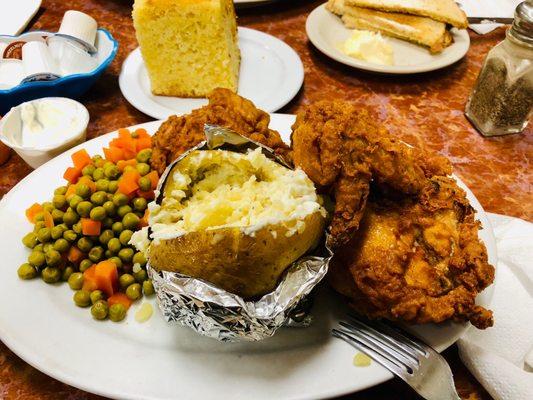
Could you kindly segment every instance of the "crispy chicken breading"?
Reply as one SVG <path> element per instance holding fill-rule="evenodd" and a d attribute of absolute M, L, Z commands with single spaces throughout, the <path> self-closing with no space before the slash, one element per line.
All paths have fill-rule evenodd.
<path fill-rule="evenodd" d="M 339 101 L 322 101 L 311 105 L 298 114 L 291 137 L 294 164 L 302 168 L 312 180 L 324 190 L 331 193 L 335 201 L 335 209 L 330 228 L 330 246 L 335 249 L 348 242 L 357 229 L 368 197 L 370 180 L 385 184 L 406 194 L 417 194 L 424 186 L 427 178 L 439 173 L 445 175 L 451 172 L 451 166 L 445 158 L 422 153 L 388 136 L 386 131 L 378 126 L 367 110 L 357 110 L 353 104 Z"/>
<path fill-rule="evenodd" d="M 290 162 L 290 155 L 289 148 L 282 140 L 279 133 L 268 128 L 270 117 L 267 113 L 256 108 L 252 102 L 239 96 L 227 89 L 215 89 L 208 96 L 209 104 L 184 116 L 172 116 L 162 124 L 153 139 L 153 153 L 151 161 L 152 168 L 162 173 L 168 164 L 169 164 L 185 151 L 205 140 L 204 129 L 205 124 L 219 125 L 229 128 L 238 133 L 271 148 Z"/>
<path fill-rule="evenodd" d="M 329 274 L 330 283 L 339 292 L 349 297 L 354 308 L 372 318 L 385 318 L 413 323 L 441 322 L 450 319 L 457 321 L 469 321 L 480 329 L 492 326 L 492 312 L 474 304 L 477 294 L 494 280 L 494 268 L 488 264 L 486 250 L 478 236 L 479 223 L 475 220 L 474 213 L 463 192 L 449 175 L 452 167 L 446 158 L 416 150 L 390 137 L 386 131 L 378 126 L 368 111 L 356 109 L 352 104 L 332 101 L 322 101 L 308 107 L 298 115 L 292 132 L 293 160 L 295 165 L 301 167 L 316 184 L 334 197 L 335 207 L 331 224 L 329 244 L 336 252 Z"/>
<path fill-rule="evenodd" d="M 449 319 L 456 321 L 469 321 L 480 330 L 493 325 L 492 312 L 474 304 L 477 294 L 493 282 L 495 269 L 489 264 L 485 247 L 478 238 L 479 222 L 475 220 L 474 210 L 470 206 L 463 190 L 459 188 L 453 178 L 437 176 L 430 179 L 417 197 L 401 196 L 388 197 L 378 189 L 374 189 L 365 211 L 360 228 L 352 241 L 337 253 L 331 266 L 329 280 L 335 289 L 349 298 L 355 309 L 372 318 L 384 318 L 415 323 L 442 322 Z"/>

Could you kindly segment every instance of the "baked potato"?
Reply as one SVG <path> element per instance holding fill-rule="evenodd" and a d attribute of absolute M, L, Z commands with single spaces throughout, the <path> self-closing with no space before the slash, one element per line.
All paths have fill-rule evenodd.
<path fill-rule="evenodd" d="M 266 157 L 259 148 L 245 154 L 224 150 L 195 150 L 173 166 L 162 188 L 163 195 L 160 204 L 153 203 L 150 207 L 150 235 L 149 258 L 151 267 L 156 270 L 176 272 L 210 282 L 229 292 L 237 294 L 244 298 L 250 298 L 266 294 L 274 289 L 286 268 L 316 245 L 324 233 L 326 213 L 312 183 L 302 170 L 292 170 Z"/>

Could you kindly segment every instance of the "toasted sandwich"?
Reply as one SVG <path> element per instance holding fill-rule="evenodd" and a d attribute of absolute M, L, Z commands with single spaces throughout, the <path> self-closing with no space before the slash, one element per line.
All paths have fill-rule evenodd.
<path fill-rule="evenodd" d="M 458 6 L 454 0 L 346 0 L 346 5 L 374 9 L 379 11 L 394 12 L 428 17 L 435 20 L 448 24 L 461 29 L 468 27 L 468 21 L 466 15 Z"/>
<path fill-rule="evenodd" d="M 330 11 L 340 16 L 346 27 L 352 29 L 363 29 L 377 32 L 428 47 L 431 53 L 438 53 L 453 42 L 452 36 L 444 23 L 436 21 L 426 17 L 408 15 L 400 13 L 384 12 L 347 5 L 345 0 L 329 0 L 326 8 Z"/>

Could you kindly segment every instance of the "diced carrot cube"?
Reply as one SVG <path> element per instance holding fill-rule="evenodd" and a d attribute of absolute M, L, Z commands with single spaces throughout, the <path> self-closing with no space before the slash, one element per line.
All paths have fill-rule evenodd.
<path fill-rule="evenodd" d="M 35 216 L 39 213 L 43 211 L 43 207 L 39 203 L 35 203 L 29 207 L 26 211 L 25 214 L 27 218 L 30 223 L 34 223 L 35 221 Z"/>
<path fill-rule="evenodd" d="M 82 149 L 70 155 L 73 162 L 75 168 L 79 169 L 80 171 L 86 166 L 92 163 L 92 159 L 91 158 L 85 149 Z"/>
<path fill-rule="evenodd" d="M 82 232 L 84 235 L 91 236 L 96 236 L 100 235 L 101 231 L 101 223 L 100 221 L 96 221 L 89 218 L 81 218 Z"/>
<path fill-rule="evenodd" d="M 68 167 L 65 172 L 63 176 L 64 180 L 65 179 L 72 184 L 75 184 L 80 176 L 82 175 L 81 169 L 79 169 L 75 167 Z"/>

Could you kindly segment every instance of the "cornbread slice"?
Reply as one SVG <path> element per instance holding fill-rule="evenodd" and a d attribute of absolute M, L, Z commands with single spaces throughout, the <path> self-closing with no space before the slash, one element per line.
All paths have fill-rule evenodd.
<path fill-rule="evenodd" d="M 391 12 L 383 12 L 375 10 L 346 5 L 344 0 L 328 0 L 327 9 L 336 14 L 341 16 L 343 22 L 347 28 L 354 29 L 363 29 L 373 31 L 380 32 L 386 35 L 413 42 L 420 45 L 427 46 L 432 53 L 437 53 L 441 51 L 452 43 L 453 39 L 445 24 L 441 22 L 435 21 L 430 18 Z"/>
<path fill-rule="evenodd" d="M 135 0 L 132 15 L 137 38 L 150 80 L 152 93 L 156 95 L 187 97 L 204 97 L 215 88 L 219 87 L 237 91 L 240 62 L 240 52 L 238 46 L 236 17 L 232 0 Z"/>
<path fill-rule="evenodd" d="M 425 16 L 440 22 L 446 23 L 461 29 L 469 27 L 466 15 L 458 6 L 454 0 L 346 0 L 346 5 L 375 9 L 381 11 L 392 12 L 396 12 L 421 16 Z"/>

